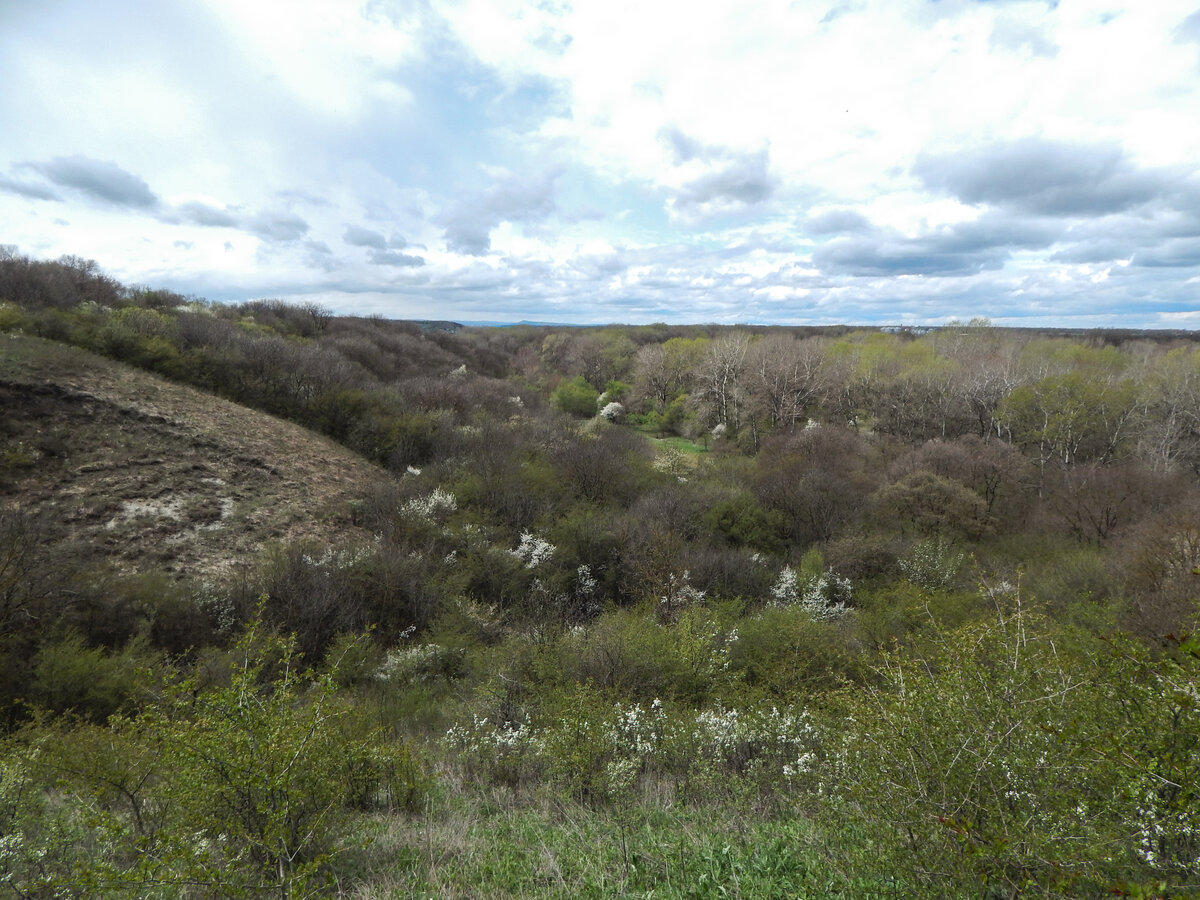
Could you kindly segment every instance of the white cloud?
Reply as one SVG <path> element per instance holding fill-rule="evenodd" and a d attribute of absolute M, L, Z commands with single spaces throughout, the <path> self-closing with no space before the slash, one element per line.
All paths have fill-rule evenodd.
<path fill-rule="evenodd" d="M 225 298 L 286 295 L 335 298 L 335 309 L 458 318 L 857 321 L 981 313 L 1003 322 L 1102 316 L 1150 324 L 1189 302 L 1200 270 L 1200 42 L 1194 3 L 1184 0 L 1110 4 L 899 0 L 716 2 L 530 4 L 522 0 L 261 0 L 62 2 L 5 7 L 0 52 L 17 90 L 1 96 L 0 175 L 0 241 L 39 255 L 91 255 L 117 277 Z"/>

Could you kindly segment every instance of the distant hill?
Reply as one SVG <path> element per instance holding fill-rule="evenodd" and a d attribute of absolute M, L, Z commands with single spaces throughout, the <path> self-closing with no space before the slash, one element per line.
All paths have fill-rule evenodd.
<path fill-rule="evenodd" d="M 123 571 L 165 570 L 178 575 L 212 575 L 247 562 L 270 543 L 318 536 L 325 546 L 357 531 L 349 519 L 353 501 L 367 495 L 386 477 L 376 468 L 339 445 L 298 426 L 75 348 L 34 338 L 0 335 L 0 502 L 44 517 L 52 541 L 76 543 L 79 550 L 107 558 Z"/>
<path fill-rule="evenodd" d="M 463 324 L 451 321 L 437 320 L 411 320 L 418 326 L 423 333 L 438 332 L 445 332 L 453 334 L 461 330 L 464 326 Z"/>

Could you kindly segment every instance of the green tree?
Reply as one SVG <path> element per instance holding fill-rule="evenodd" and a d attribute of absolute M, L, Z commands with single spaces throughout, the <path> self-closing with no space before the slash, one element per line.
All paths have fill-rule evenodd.
<path fill-rule="evenodd" d="M 1179 467 L 1200 472 L 1200 350 L 1180 347 L 1153 361 L 1142 380 L 1141 401 L 1144 417 L 1140 446 L 1141 455 L 1156 469 L 1171 470 Z"/>
<path fill-rule="evenodd" d="M 1130 431 L 1136 409 L 1137 389 L 1133 380 L 1110 381 L 1096 378 L 1083 371 L 1072 371 L 1065 374 L 1049 375 L 1033 384 L 1018 387 L 1001 403 L 997 417 L 1016 442 L 1034 451 L 1041 466 L 1055 459 L 1066 466 L 1078 461 L 1108 461 L 1116 456 Z"/>
<path fill-rule="evenodd" d="M 562 411 L 578 417 L 589 418 L 596 414 L 599 391 L 594 387 L 581 375 L 563 382 L 551 393 L 551 401 L 554 406 Z"/>

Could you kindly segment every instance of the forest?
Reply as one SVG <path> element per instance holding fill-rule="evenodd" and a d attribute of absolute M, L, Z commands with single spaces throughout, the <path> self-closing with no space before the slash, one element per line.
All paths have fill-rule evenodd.
<path fill-rule="evenodd" d="M 1197 897 L 1200 886 L 1200 333 L 1014 330 L 979 319 L 928 329 L 682 325 L 488 328 L 346 316 L 271 299 L 229 305 L 115 281 L 88 259 L 39 260 L 0 251 L 0 894 L 15 897 L 742 897 Z"/>

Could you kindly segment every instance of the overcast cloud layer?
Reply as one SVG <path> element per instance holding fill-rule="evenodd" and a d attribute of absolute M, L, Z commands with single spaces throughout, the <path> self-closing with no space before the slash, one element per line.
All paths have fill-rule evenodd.
<path fill-rule="evenodd" d="M 630 2 L 626 0 L 461 0 L 172 0 L 0 0 L 0 52 L 7 89 L 0 93 L 0 240 L 31 256 L 85 255 L 119 279 L 222 300 L 268 297 L 316 300 L 339 312 L 472 321 L 630 322 L 931 323 L 983 315 L 1000 324 L 1200 328 L 1200 11 L 1195 0 L 853 0 Z"/>

